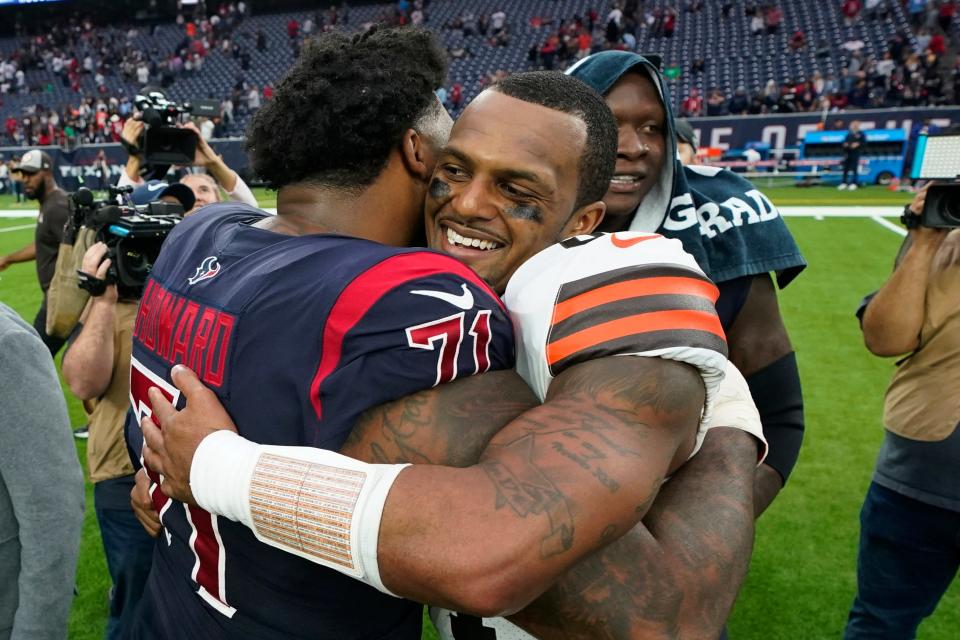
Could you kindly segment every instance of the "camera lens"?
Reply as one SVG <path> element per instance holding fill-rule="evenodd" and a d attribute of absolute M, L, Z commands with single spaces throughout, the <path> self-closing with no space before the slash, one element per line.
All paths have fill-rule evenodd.
<path fill-rule="evenodd" d="M 956 226 L 960 226 L 960 191 L 956 190 L 951 190 L 945 194 L 939 204 L 940 214 L 943 219 Z"/>
<path fill-rule="evenodd" d="M 134 249 L 125 251 L 123 255 L 123 261 L 127 278 L 132 283 L 138 283 L 145 282 L 150 273 L 151 265 L 146 256 L 139 251 Z"/>

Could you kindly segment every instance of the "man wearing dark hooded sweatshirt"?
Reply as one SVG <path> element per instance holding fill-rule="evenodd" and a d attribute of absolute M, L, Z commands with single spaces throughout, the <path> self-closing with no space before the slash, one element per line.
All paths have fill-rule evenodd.
<path fill-rule="evenodd" d="M 755 509 L 757 517 L 767 508 L 782 487 L 796 462 L 803 436 L 804 423 L 800 383 L 795 356 L 777 302 L 771 271 L 781 289 L 791 282 L 807 264 L 773 203 L 750 183 L 731 171 L 705 166 L 682 166 L 677 157 L 675 128 L 667 90 L 657 69 L 641 55 L 619 51 L 608 51 L 589 56 L 567 71 L 601 93 L 616 117 L 620 128 L 617 167 L 604 201 L 608 207 L 600 231 L 653 231 L 679 240 L 721 291 L 717 306 L 730 348 L 730 359 L 746 376 L 762 419 L 771 453 L 758 471 L 755 494 Z"/>

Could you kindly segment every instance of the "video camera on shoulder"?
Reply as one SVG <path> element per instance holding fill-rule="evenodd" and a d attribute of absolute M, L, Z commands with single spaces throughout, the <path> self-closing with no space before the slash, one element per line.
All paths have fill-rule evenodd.
<path fill-rule="evenodd" d="M 142 120 L 146 126 L 138 145 L 144 155 L 144 162 L 149 165 L 191 164 L 194 159 L 197 143 L 196 132 L 176 126 L 188 115 L 193 112 L 193 106 L 188 102 L 178 104 L 169 100 L 160 91 L 151 91 L 143 95 L 137 95 L 134 100 L 134 104 L 142 113 Z"/>
<path fill-rule="evenodd" d="M 182 204 L 163 201 L 154 201 L 142 206 L 135 206 L 128 196 L 133 192 L 133 187 L 110 187 L 108 199 L 97 201 L 89 189 L 82 187 L 70 196 L 71 226 L 75 229 L 85 226 L 95 231 L 97 240 L 105 243 L 109 249 L 107 256 L 112 260 L 105 282 L 117 284 L 119 295 L 125 298 L 139 298 L 163 243 L 170 231 L 183 219 L 184 211 Z M 80 286 L 98 295 L 91 287 L 96 287 L 99 283 L 90 278 L 81 280 Z"/>
<path fill-rule="evenodd" d="M 927 192 L 924 208 L 920 216 L 906 210 L 900 221 L 909 229 L 921 226 L 933 228 L 960 228 L 960 146 L 960 129 L 954 128 L 945 132 L 936 134 L 921 134 L 918 139 L 911 175 L 913 179 L 944 181 L 930 186 Z"/>

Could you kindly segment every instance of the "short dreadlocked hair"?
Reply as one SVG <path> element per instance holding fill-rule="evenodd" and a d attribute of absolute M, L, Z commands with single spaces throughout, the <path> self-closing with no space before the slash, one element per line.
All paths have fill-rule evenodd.
<path fill-rule="evenodd" d="M 511 75 L 491 86 L 491 90 L 527 102 L 540 105 L 578 118 L 586 124 L 586 141 L 579 163 L 579 181 L 575 210 L 602 199 L 606 192 L 615 169 L 618 143 L 618 128 L 616 119 L 600 94 L 582 81 L 559 72 L 543 71 L 533 71 Z"/>
<path fill-rule="evenodd" d="M 372 29 L 352 36 L 339 32 L 327 32 L 306 43 L 298 60 L 277 86 L 273 96 L 255 115 L 247 131 L 246 144 L 255 174 L 275 190 L 298 181 L 336 188 L 362 188 L 372 183 L 385 168 L 390 152 L 400 144 L 404 132 L 437 115 L 442 108 L 433 91 L 444 83 L 447 71 L 446 55 L 432 34 L 420 27 Z"/>

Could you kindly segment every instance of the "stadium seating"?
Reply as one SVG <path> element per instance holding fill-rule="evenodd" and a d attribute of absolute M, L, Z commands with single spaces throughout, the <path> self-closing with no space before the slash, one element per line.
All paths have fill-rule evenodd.
<path fill-rule="evenodd" d="M 716 86 L 729 95 L 741 84 L 751 93 L 759 92 L 770 78 L 778 83 L 808 77 L 814 72 L 838 75 L 851 53 L 840 44 L 858 39 L 863 42 L 862 53 L 881 58 L 890 37 L 900 31 L 916 44 L 900 2 L 890 2 L 891 14 L 884 20 L 859 20 L 854 26 L 845 26 L 836 0 L 780 0 L 785 19 L 776 34 L 751 35 L 742 0 L 736 0 L 730 18 L 723 20 L 719 2 L 705 2 L 701 13 L 679 12 L 674 37 L 654 37 L 646 28 L 639 31 L 637 51 L 661 54 L 665 64 L 680 66 L 682 73 L 673 83 L 672 96 L 675 106 L 694 86 L 702 93 Z M 537 16 L 568 20 L 595 7 L 603 23 L 612 0 L 435 0 L 429 4 L 429 24 L 448 46 L 461 42 L 474 55 L 452 61 L 449 85 L 461 83 L 466 103 L 482 89 L 481 78 L 498 70 L 518 71 L 531 67 L 527 54 L 532 46 L 539 46 L 557 26 L 531 27 L 530 18 Z M 216 47 L 208 54 L 200 74 L 179 77 L 167 93 L 176 100 L 226 97 L 240 76 L 258 87 L 277 82 L 294 57 L 285 26 L 292 17 L 302 22 L 307 13 L 257 15 L 244 20 L 232 36 L 251 56 L 250 71 L 242 71 L 240 61 Z M 57 108 L 78 103 L 80 96 L 47 70 L 28 70 L 27 85 L 44 88 L 41 93 L 3 95 L 3 115 L 22 113 L 23 107 L 37 103 Z M 460 31 L 441 27 L 464 13 L 488 14 L 500 9 L 507 13 L 511 45 L 495 48 L 478 35 L 463 37 Z M 157 27 L 154 32 L 141 29 L 131 42 L 154 59 L 167 57 L 184 39 L 183 27 L 173 23 Z M 347 29 L 381 20 L 393 3 L 383 3 L 351 7 Z M 119 74 L 105 78 L 109 95 L 135 94 L 139 86 L 124 81 Z M 798 29 L 806 33 L 808 46 L 795 52 L 788 45 L 789 38 Z M 649 0 L 642 5 L 647 12 L 681 4 L 669 0 Z M 0 54 L 7 56 L 22 44 L 15 38 L 0 39 Z M 256 30 L 263 30 L 269 47 L 263 53 L 256 49 L 254 41 Z M 94 80 L 87 73 L 81 80 L 81 92 L 95 96 Z M 705 71 L 695 74 L 690 70 L 690 62 L 700 57 L 706 61 Z M 815 51 L 821 39 L 830 44 L 829 54 L 818 58 Z M 245 123 L 241 117 L 227 132 L 241 136 Z M 113 32 L 125 38 L 125 31 L 117 28 Z M 954 22 L 960 32 L 960 19 Z"/>

